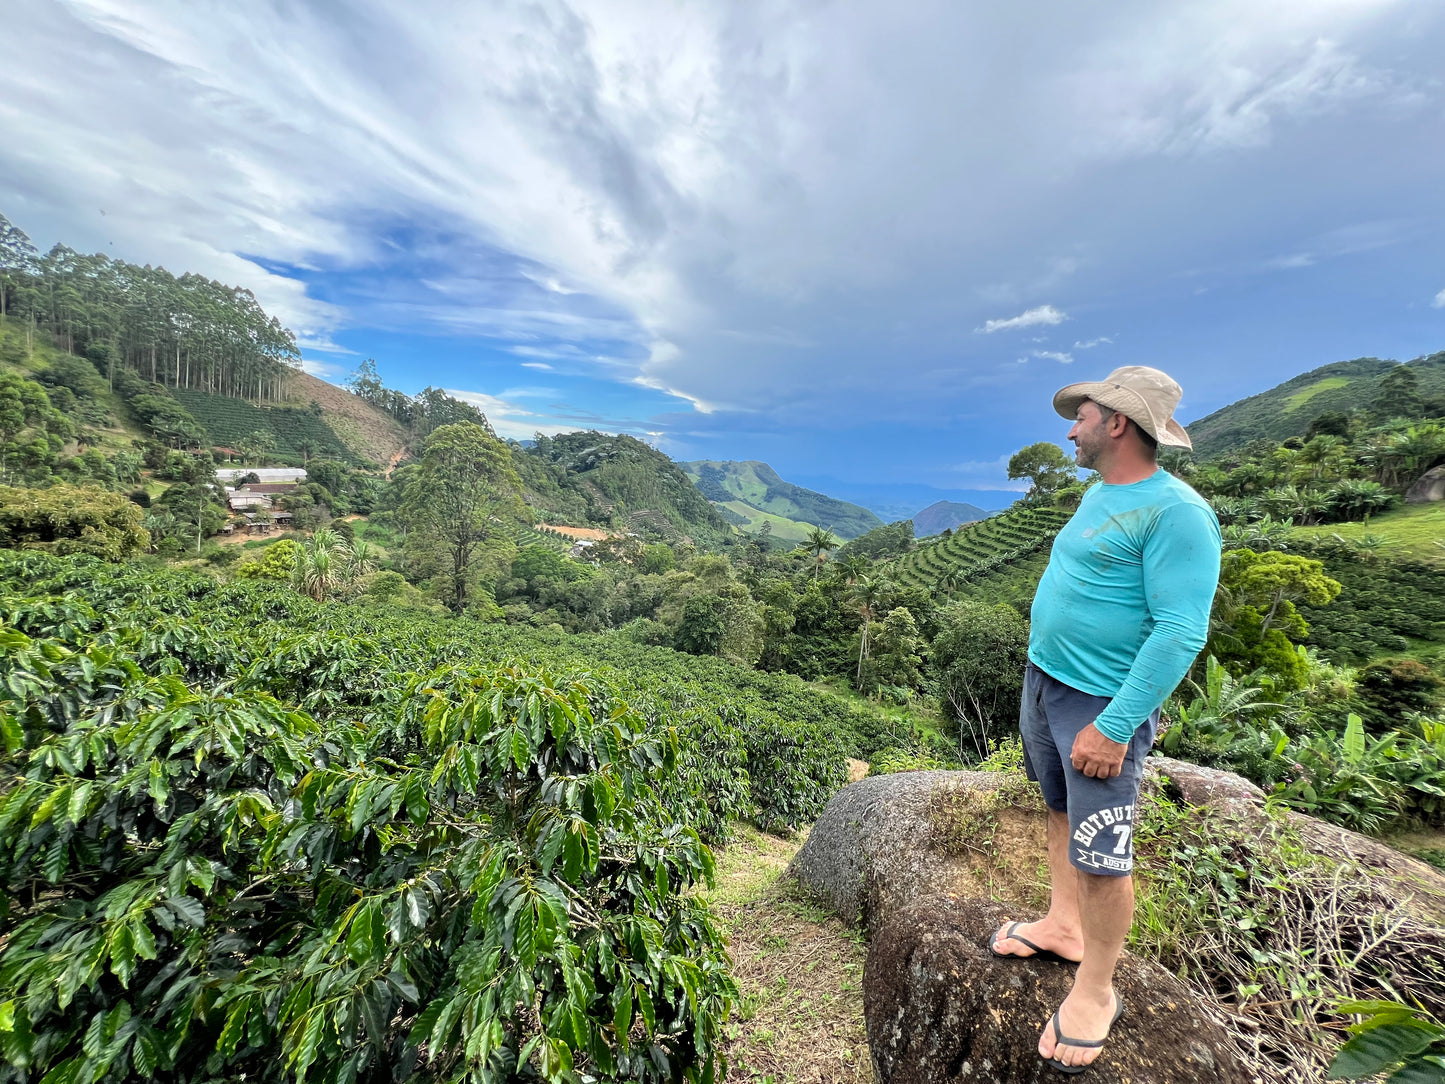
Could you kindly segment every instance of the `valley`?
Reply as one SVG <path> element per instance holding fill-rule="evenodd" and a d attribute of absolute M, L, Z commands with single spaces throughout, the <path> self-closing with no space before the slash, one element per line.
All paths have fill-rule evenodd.
<path fill-rule="evenodd" d="M 387 386 L 366 360 L 342 389 L 299 372 L 287 333 L 245 305 L 202 308 L 153 269 L 46 257 L 0 318 L 0 718 L 7 783 L 0 805 L 7 899 L 27 901 L 0 922 L 0 986 L 1 1043 L 10 1062 L 47 1059 L 102 1078 L 98 1050 L 67 1030 L 71 1004 L 104 1022 L 123 993 L 140 1025 L 112 1043 L 138 1072 L 214 1058 L 231 1074 L 262 1073 L 277 1049 L 341 1075 L 350 1058 L 462 1059 L 483 1034 L 495 1066 L 535 1055 L 616 1075 L 664 1059 L 798 1081 L 826 1057 L 837 1080 L 868 1079 L 860 986 L 864 943 L 777 873 L 852 773 L 984 769 L 1021 782 L 1018 718 L 1033 595 L 1057 537 L 1095 485 L 1052 450 L 1032 467 L 1027 493 L 997 513 L 944 497 L 889 523 L 866 507 L 788 482 L 761 460 L 678 461 L 637 437 L 588 429 L 505 441 L 481 408 L 431 385 L 412 395 Z M 1438 864 L 1445 801 L 1445 501 L 1405 499 L 1445 458 L 1445 369 L 1438 353 L 1403 364 L 1370 359 L 1325 365 L 1198 420 L 1196 453 L 1164 452 L 1158 464 L 1203 495 L 1223 526 L 1222 573 L 1204 650 L 1164 707 L 1158 752 L 1250 781 L 1279 809 L 1310 816 Z M 1184 861 L 1156 834 L 1150 892 L 1192 902 L 1195 935 L 1227 922 L 1250 952 L 1200 955 L 1192 995 L 1251 1021 L 1277 1045 L 1256 1061 L 1262 1079 L 1287 1080 L 1286 1063 L 1323 1071 L 1332 1034 L 1315 1026 L 1347 992 L 1391 993 L 1368 968 L 1341 965 L 1287 1008 L 1255 1002 L 1249 988 L 1285 988 L 1305 956 L 1272 937 L 1270 884 L 1251 881 L 1243 858 Z M 197 1027 L 162 991 L 172 982 L 225 991 Z M 1173 965 L 1178 948 L 1147 912 L 1130 950 Z M 159 320 L 140 320 L 115 282 L 157 283 Z M 13 916 L 74 948 L 30 956 Z M 318 967 L 357 1010 L 307 1002 Z M 243 352 L 223 331 L 265 325 L 267 348 Z M 1149 807 L 1150 827 L 1191 815 L 1163 798 Z"/>

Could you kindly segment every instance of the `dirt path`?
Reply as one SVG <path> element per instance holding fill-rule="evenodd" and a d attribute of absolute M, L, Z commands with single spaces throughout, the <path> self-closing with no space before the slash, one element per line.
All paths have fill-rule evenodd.
<path fill-rule="evenodd" d="M 727 932 L 742 1003 L 726 1026 L 729 1079 L 754 1084 L 864 1084 L 873 1080 L 863 1019 L 862 978 L 866 948 L 860 937 L 829 913 L 809 903 L 780 877 L 804 839 L 783 840 L 739 825 L 735 841 L 718 851 L 717 889 L 708 895 Z"/>
<path fill-rule="evenodd" d="M 600 529 L 540 523 L 536 525 L 539 530 L 547 530 L 577 540 L 601 541 L 616 536 L 616 532 Z"/>

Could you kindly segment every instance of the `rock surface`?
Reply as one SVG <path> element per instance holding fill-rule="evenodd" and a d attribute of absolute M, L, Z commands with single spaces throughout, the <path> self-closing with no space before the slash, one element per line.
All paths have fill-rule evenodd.
<path fill-rule="evenodd" d="M 1055 962 L 995 959 L 985 944 L 1004 919 L 1037 917 L 984 900 L 943 897 L 921 898 L 877 928 L 866 962 L 864 981 L 865 1014 L 875 1076 L 879 1084 L 951 1084 L 955 1082 L 1026 1084 L 1063 1079 L 1037 1052 L 1038 1036 L 1070 989 L 1074 969 Z M 1179 981 L 1160 967 L 1125 954 L 1114 983 L 1128 1010 L 1115 1026 L 1102 1055 L 1089 1068 L 1087 1078 L 1093 1084 L 1179 1084 L 1208 1081 L 1232 1084 L 1249 1079 L 1224 1028 Z"/>
<path fill-rule="evenodd" d="M 1188 804 L 1208 806 L 1228 813 L 1246 815 L 1255 814 L 1264 806 L 1265 794 L 1257 785 L 1239 775 L 1163 756 L 1150 756 L 1145 763 L 1145 785 L 1163 786 Z"/>
<path fill-rule="evenodd" d="M 962 895 L 989 894 L 965 863 L 944 859 L 931 847 L 929 808 L 939 787 L 995 791 L 1005 780 L 1003 773 L 936 771 L 917 771 L 871 776 L 842 788 L 812 827 L 807 840 L 790 864 L 789 872 L 851 926 L 869 930 L 892 911 L 924 895 L 953 892 Z M 1034 860 L 1043 855 L 1041 833 Z M 1043 814 L 1037 814 L 1037 826 L 1042 833 Z"/>
<path fill-rule="evenodd" d="M 1445 465 L 1441 465 L 1425 472 L 1407 491 L 1405 499 L 1407 503 L 1424 503 L 1445 500 Z"/>
<path fill-rule="evenodd" d="M 1009 805 L 988 814 L 990 838 L 964 839 L 963 845 L 945 846 L 936 823 L 939 795 L 972 795 L 981 805 L 997 804 L 1000 792 L 1019 785 L 1018 777 L 1007 773 L 928 771 L 871 776 L 845 787 L 829 802 L 788 871 L 848 924 L 867 932 L 879 927 L 891 913 L 928 894 L 1009 897 L 1010 882 L 1031 883 L 1045 856 L 1043 806 Z M 1445 921 L 1445 874 L 1378 841 L 1310 817 L 1292 813 L 1290 819 L 1309 848 L 1337 862 L 1355 862 L 1365 873 L 1390 882 L 1394 891 L 1412 898 L 1411 909 L 1431 922 Z M 1146 764 L 1145 786 L 1159 787 L 1191 804 L 1205 806 L 1246 822 L 1263 818 L 1264 792 L 1238 775 L 1163 757 L 1150 757 Z M 1031 799 L 1037 789 L 1029 789 L 1021 796 Z M 1013 897 L 1027 902 L 1028 896 L 1016 892 Z"/>

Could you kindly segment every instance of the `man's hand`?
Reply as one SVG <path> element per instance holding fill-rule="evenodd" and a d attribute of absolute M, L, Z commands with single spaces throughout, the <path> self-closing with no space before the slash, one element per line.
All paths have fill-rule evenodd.
<path fill-rule="evenodd" d="M 1126 744 L 1113 741 L 1105 736 L 1092 723 L 1080 729 L 1071 751 L 1071 764 L 1086 776 L 1105 779 L 1119 775 L 1128 748 Z"/>

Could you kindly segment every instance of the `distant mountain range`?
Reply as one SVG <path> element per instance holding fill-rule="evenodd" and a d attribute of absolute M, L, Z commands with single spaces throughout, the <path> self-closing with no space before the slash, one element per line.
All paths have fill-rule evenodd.
<path fill-rule="evenodd" d="M 954 529 L 963 524 L 987 518 L 991 513 L 972 504 L 940 500 L 913 515 L 914 531 L 915 537 L 921 538 L 939 534 L 946 529 Z"/>
<path fill-rule="evenodd" d="M 1286 381 L 1266 391 L 1237 401 L 1188 425 L 1196 459 L 1202 460 L 1221 455 L 1261 437 L 1278 441 L 1305 434 L 1311 421 L 1323 413 L 1368 408 L 1377 397 L 1381 379 L 1399 363 L 1375 358 L 1363 358 L 1324 365 Z M 1404 363 L 1417 377 L 1421 398 L 1428 400 L 1445 397 L 1445 351 Z"/>
<path fill-rule="evenodd" d="M 784 481 L 768 464 L 756 461 L 693 461 L 679 464 L 706 498 L 714 503 L 730 521 L 746 530 L 755 531 L 768 522 L 773 537 L 792 542 L 801 542 L 813 526 L 823 527 L 842 540 L 852 539 L 882 525 L 883 521 L 866 508 Z"/>
<path fill-rule="evenodd" d="M 888 523 L 913 518 L 920 510 L 940 501 L 969 504 L 989 512 L 997 511 L 1012 504 L 1023 493 L 998 490 L 945 489 L 921 483 L 871 483 L 851 481 L 827 476 L 806 476 L 794 476 L 795 483 L 855 503 L 871 510 Z"/>

